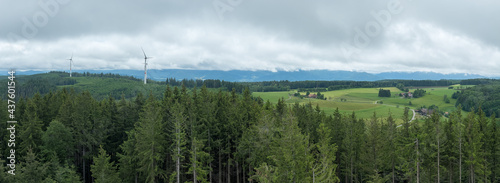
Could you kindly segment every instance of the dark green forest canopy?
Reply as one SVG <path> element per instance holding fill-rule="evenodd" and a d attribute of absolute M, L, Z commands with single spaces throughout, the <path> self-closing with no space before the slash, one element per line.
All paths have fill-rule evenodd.
<path fill-rule="evenodd" d="M 495 115 L 500 117 L 500 82 L 494 82 L 490 84 L 484 84 L 478 85 L 468 89 L 462 91 L 455 94 L 455 96 L 458 100 L 457 101 L 456 106 L 461 105 L 464 110 L 469 111 L 473 111 L 478 112 L 480 108 L 485 112 L 487 116 Z"/>
<path fill-rule="evenodd" d="M 93 97 L 92 91 L 77 91 L 56 86 L 56 90 L 45 94 L 35 94 L 31 97 L 23 98 L 16 103 L 16 115 L 19 119 L 19 135 L 16 140 L 18 153 L 17 173 L 15 177 L 5 173 L 0 175 L 0 182 L 73 182 L 77 181 L 94 182 L 104 181 L 113 182 L 218 182 L 306 182 L 362 182 L 374 181 L 414 182 L 418 177 L 423 182 L 454 182 L 472 180 L 479 182 L 494 182 L 500 179 L 500 129 L 494 117 L 487 118 L 482 109 L 465 115 L 458 109 L 445 119 L 435 112 L 432 117 L 410 122 L 412 112 L 406 108 L 402 119 L 405 123 L 398 127 L 392 116 L 381 119 L 374 113 L 370 119 L 358 119 L 355 113 L 343 114 L 338 111 L 326 115 L 318 106 L 307 104 L 286 105 L 283 99 L 275 104 L 265 103 L 253 97 L 249 90 L 237 91 L 210 90 L 203 86 L 196 90 L 190 90 L 186 87 L 168 87 L 158 83 L 159 96 L 144 86 L 131 100 L 109 96 L 100 99 Z M 0 143 L 0 150 L 3 156 L 9 153 L 6 143 Z M 7 121 L 7 111 L 0 112 L 0 120 Z M 0 130 L 1 139 L 8 139 L 7 130 Z M 108 81 L 104 76 L 95 76 L 97 80 Z M 7 170 L 4 161 L 0 167 L 3 173 Z M 0 123 L 0 127 L 6 129 L 7 123 Z M 6 103 L 4 99 L 0 104 L 6 109 Z"/>
<path fill-rule="evenodd" d="M 381 97 L 391 97 L 391 91 L 389 90 L 379 89 L 379 93 L 378 96 Z"/>

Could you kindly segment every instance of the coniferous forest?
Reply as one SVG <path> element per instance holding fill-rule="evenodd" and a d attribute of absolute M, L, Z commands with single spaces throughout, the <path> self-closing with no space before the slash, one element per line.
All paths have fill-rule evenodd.
<path fill-rule="evenodd" d="M 403 117 L 404 124 L 396 124 L 394 117 L 378 118 L 376 112 L 370 119 L 358 119 L 355 113 L 344 114 L 337 111 L 326 115 L 318 106 L 306 105 L 286 105 L 282 99 L 275 105 L 252 97 L 248 88 L 241 93 L 209 90 L 204 86 L 197 89 L 166 86 L 162 98 L 149 93 L 139 93 L 133 100 L 109 97 L 101 100 L 94 99 L 89 91 L 77 92 L 71 89 L 62 89 L 42 95 L 38 93 L 29 98 L 22 98 L 18 101 L 15 114 L 19 119 L 16 128 L 16 176 L 10 176 L 5 156 L 8 152 L 7 141 L 3 140 L 0 147 L 2 151 L 0 182 L 201 182 L 382 182 L 496 182 L 500 180 L 500 129 L 494 114 L 488 118 L 481 108 L 467 113 L 457 110 L 445 118 L 436 113 L 425 119 L 410 122 L 412 112 L 406 107 Z M 9 139 L 9 130 L 0 130 L 2 139 Z M 0 112 L 0 120 L 7 121 L 7 112 Z M 9 128 L 8 123 L 0 123 L 3 129 Z M 7 109 L 5 100 L 0 102 Z"/>

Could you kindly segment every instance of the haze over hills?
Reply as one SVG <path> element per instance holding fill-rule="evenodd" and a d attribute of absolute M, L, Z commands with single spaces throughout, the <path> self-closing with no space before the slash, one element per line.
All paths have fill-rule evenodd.
<path fill-rule="evenodd" d="M 280 71 L 276 72 L 268 71 L 253 71 L 233 70 L 229 71 L 211 70 L 195 70 L 173 69 L 167 69 L 165 70 L 148 70 L 148 78 L 159 81 L 163 81 L 168 78 L 185 79 L 217 79 L 234 82 L 251 82 L 281 80 L 297 81 L 314 80 L 340 80 L 363 81 L 371 81 L 397 79 L 410 80 L 429 80 L 452 79 L 464 79 L 487 78 L 483 76 L 475 74 L 458 73 L 450 74 L 445 74 L 433 72 L 386 72 L 375 74 L 365 72 L 347 71 L 338 71 L 320 70 L 302 71 L 304 70 L 290 72 L 286 71 Z M 72 72 L 111 73 L 129 76 L 133 76 L 137 78 L 143 78 L 144 74 L 144 70 L 76 70 Z M 18 71 L 16 75 L 29 75 L 41 73 L 45 73 L 48 71 Z"/>

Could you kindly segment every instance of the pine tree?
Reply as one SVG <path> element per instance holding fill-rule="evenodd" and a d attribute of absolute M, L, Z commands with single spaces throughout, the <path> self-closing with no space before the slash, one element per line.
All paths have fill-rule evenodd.
<path fill-rule="evenodd" d="M 47 164 L 45 164 L 37 160 L 36 154 L 30 149 L 28 149 L 24 159 L 25 159 L 25 162 L 21 163 L 20 167 L 20 174 L 15 176 L 19 176 L 19 178 L 15 178 L 21 182 L 41 182 L 48 177 L 47 175 L 47 171 L 48 167 Z"/>
<path fill-rule="evenodd" d="M 342 152 L 344 152 L 343 146 L 343 140 L 345 132 L 344 125 L 345 127 L 345 123 L 342 122 L 342 116 L 339 111 L 337 107 L 333 114 L 333 118 L 331 115 L 329 118 L 330 123 L 327 123 L 328 127 L 332 130 L 331 136 L 332 140 L 331 144 L 336 144 L 338 148 L 338 150 L 335 155 L 337 157 L 336 160 L 336 164 L 339 166 L 336 171 L 336 175 L 341 175 L 341 170 L 342 170 L 341 166 L 343 165 L 342 162 Z"/>
<path fill-rule="evenodd" d="M 165 151 L 164 142 L 166 138 L 163 130 L 163 126 L 161 110 L 160 106 L 154 98 L 151 92 L 144 106 L 143 112 L 141 113 L 139 121 L 136 125 L 135 130 L 135 141 L 137 142 L 135 148 L 135 152 L 137 152 L 138 158 L 138 168 L 137 170 L 145 174 L 146 178 L 146 182 L 156 182 L 161 175 L 163 174 L 163 170 L 161 170 L 161 166 L 164 159 L 164 149 Z"/>
<path fill-rule="evenodd" d="M 431 182 L 439 180 L 440 160 L 440 146 L 441 146 L 440 142 L 442 133 L 440 131 L 440 115 L 435 111 L 431 116 L 431 117 L 426 119 L 423 127 L 423 131 L 422 138 L 420 138 L 420 144 L 422 156 L 422 161 L 423 159 L 422 165 L 423 169 L 422 174 L 427 182 Z"/>
<path fill-rule="evenodd" d="M 381 158 L 382 154 L 381 150 L 382 146 L 381 141 L 382 143 L 382 138 L 380 122 L 376 115 L 376 113 L 374 112 L 367 129 L 367 137 L 365 146 L 366 148 L 366 155 L 367 155 L 365 159 L 367 166 L 365 171 L 370 173 L 375 171 L 376 170 L 380 170 L 380 166 L 382 162 Z"/>
<path fill-rule="evenodd" d="M 202 98 L 197 95 L 196 86 L 193 90 L 193 94 L 192 101 L 195 103 L 188 103 L 190 104 L 187 110 L 188 110 L 189 134 L 191 145 L 189 151 L 189 156 L 190 164 L 189 169 L 187 173 L 193 175 L 193 183 L 200 182 L 207 182 L 208 178 L 209 171 L 209 165 L 210 155 L 205 151 L 206 137 L 206 133 L 203 132 L 206 131 L 205 124 L 200 123 L 200 119 L 197 110 L 203 110 L 199 108 Z"/>
<path fill-rule="evenodd" d="M 60 163 L 64 163 L 70 157 L 74 143 L 73 135 L 70 130 L 70 129 L 65 126 L 60 122 L 54 119 L 50 124 L 46 131 L 43 134 L 42 138 L 43 144 L 43 148 L 46 153 L 51 152 L 55 153 Z"/>
<path fill-rule="evenodd" d="M 74 169 L 75 169 L 73 166 L 69 166 L 66 165 L 62 166 L 58 166 L 57 170 L 53 178 L 54 178 L 55 182 L 61 182 L 59 183 L 66 182 L 81 182 L 81 178 L 80 177 Z"/>
<path fill-rule="evenodd" d="M 121 139 L 120 136 L 124 131 L 122 121 L 117 120 L 119 119 L 118 108 L 115 100 L 110 94 L 107 99 L 101 101 L 100 106 L 99 115 L 100 117 L 98 122 L 102 126 L 100 132 L 106 134 L 102 134 L 103 139 L 102 140 L 103 148 L 111 153 L 112 160 L 116 160 L 116 153 L 114 153 L 119 151 L 119 146 L 123 141 L 125 139 Z"/>
<path fill-rule="evenodd" d="M 343 119 L 343 123 L 345 123 L 344 134 L 345 135 L 342 143 L 343 145 L 344 152 L 342 155 L 343 163 L 344 165 L 341 164 L 340 166 L 344 166 L 344 178 L 343 182 L 348 182 L 350 183 L 360 181 L 363 179 L 361 174 L 358 174 L 364 166 L 361 163 L 362 152 L 361 151 L 363 145 L 366 138 L 365 133 L 365 129 L 364 120 L 357 120 L 354 112 L 349 116 L 345 116 Z"/>
<path fill-rule="evenodd" d="M 490 167 L 491 172 L 490 179 L 491 182 L 495 182 L 500 180 L 500 127 L 499 127 L 496 119 L 495 114 L 493 114 L 490 119 L 490 123 L 488 128 L 490 131 L 491 136 L 489 138 L 488 145 L 487 147 L 489 151 L 489 157 L 486 159 L 491 163 L 489 169 Z"/>
<path fill-rule="evenodd" d="M 434 112 L 432 116 L 432 121 L 435 126 L 436 149 L 437 153 L 436 151 L 437 166 L 436 164 L 437 172 L 437 182 L 440 182 L 440 177 L 441 177 L 440 173 L 441 167 L 441 143 L 442 145 L 441 138 L 442 134 L 441 130 L 441 126 L 440 115 L 437 113 L 439 112 Z"/>
<path fill-rule="evenodd" d="M 67 127 L 69 127 L 73 125 L 73 121 L 74 105 L 74 101 L 72 97 L 67 94 L 63 93 L 61 97 L 62 103 L 59 109 L 57 120 L 64 124 Z"/>
<path fill-rule="evenodd" d="M 22 122 L 21 130 L 19 139 L 21 140 L 19 151 L 21 155 L 26 155 L 29 148 L 36 153 L 40 153 L 40 147 L 38 146 L 42 144 L 41 138 L 42 136 L 42 122 L 39 118 L 37 113 L 38 109 L 36 105 L 32 100 L 28 100 L 26 109 L 25 113 L 26 117 L 26 121 Z"/>
<path fill-rule="evenodd" d="M 189 150 L 190 156 L 191 165 L 187 173 L 193 175 L 193 182 L 195 183 L 199 182 L 204 183 L 208 182 L 208 178 L 207 176 L 209 172 L 208 162 L 209 158 L 209 154 L 207 152 L 203 151 L 204 147 L 204 142 L 200 140 L 196 139 L 196 137 L 195 136 L 192 140 L 192 147 L 190 151 Z"/>
<path fill-rule="evenodd" d="M 121 182 L 119 175 L 113 162 L 110 162 L 110 157 L 102 147 L 99 148 L 99 152 L 98 156 L 94 157 L 94 165 L 91 165 L 92 178 L 93 176 L 96 183 L 112 183 Z"/>
<path fill-rule="evenodd" d="M 272 183 L 277 182 L 278 177 L 277 176 L 275 172 L 277 168 L 276 168 L 272 166 L 268 166 L 267 163 L 263 162 L 257 169 L 256 167 L 256 171 L 255 175 L 251 176 L 249 180 L 251 181 L 256 180 L 257 182 L 266 183 Z"/>
<path fill-rule="evenodd" d="M 120 149 L 121 149 L 123 153 L 118 153 L 119 161 L 119 170 L 120 176 L 124 182 L 144 182 L 144 180 L 140 180 L 139 177 L 139 173 L 137 170 L 139 166 L 139 157 L 138 153 L 135 148 L 137 143 L 135 135 L 135 130 L 133 129 L 129 131 L 128 130 L 127 135 L 128 139 L 122 144 L 120 145 Z"/>
<path fill-rule="evenodd" d="M 214 141 L 214 135 L 216 131 L 216 127 L 215 126 L 216 122 L 215 117 L 215 111 L 216 109 L 212 93 L 210 93 L 204 84 L 200 90 L 200 94 L 194 101 L 196 105 L 196 115 L 197 119 L 198 129 L 201 129 L 201 132 L 197 134 L 199 140 L 206 140 L 206 145 L 203 150 L 209 154 L 209 156 L 207 160 L 209 173 L 208 174 L 208 180 L 213 180 L 213 169 L 214 151 L 212 150 L 216 149 Z"/>
<path fill-rule="evenodd" d="M 176 166 L 175 172 L 172 172 L 171 179 L 175 179 L 177 183 L 180 183 L 181 169 L 182 163 L 184 160 L 184 154 L 186 147 L 186 140 L 185 127 L 186 117 L 184 113 L 184 108 L 180 103 L 175 103 L 172 109 L 172 122 L 173 126 L 171 130 L 173 142 L 171 149 L 174 152 L 172 157 L 175 163 L 175 168 Z"/>
<path fill-rule="evenodd" d="M 386 125 L 382 125 L 385 132 L 384 139 L 385 139 L 385 143 L 383 143 L 383 147 L 382 151 L 384 152 L 382 155 L 383 160 L 385 165 L 385 167 L 390 173 L 388 176 L 392 179 L 390 179 L 393 183 L 396 182 L 396 164 L 398 164 L 398 160 L 396 141 L 396 125 L 391 113 L 389 111 L 389 118 L 388 116 Z"/>
<path fill-rule="evenodd" d="M 477 120 L 479 127 L 479 131 L 482 135 L 482 137 L 480 141 L 481 144 L 480 151 L 479 155 L 482 160 L 482 167 L 481 174 L 477 175 L 479 179 L 480 180 L 484 182 L 489 182 L 489 176 L 491 173 L 489 168 L 490 164 L 488 161 L 489 153 L 487 146 L 488 146 L 488 142 L 491 138 L 490 130 L 487 129 L 488 125 L 488 120 L 485 113 L 483 112 L 482 108 L 479 108 L 478 111 L 477 116 Z"/>
<path fill-rule="evenodd" d="M 141 92 L 139 92 L 136 97 L 134 101 L 134 106 L 133 104 L 134 111 L 137 111 L 139 115 L 142 112 L 143 112 L 144 107 L 146 100 L 143 93 Z M 135 118 L 139 119 L 139 116 L 138 114 Z"/>
<path fill-rule="evenodd" d="M 247 130 L 243 132 L 243 137 L 239 144 L 238 149 L 239 153 L 244 153 L 248 155 L 247 159 L 249 169 L 248 171 L 248 175 L 252 175 L 253 173 L 252 169 L 260 167 L 265 163 L 269 163 L 272 167 L 272 149 L 275 145 L 275 133 L 277 130 L 276 121 L 272 114 L 270 114 L 270 111 L 263 111 L 263 114 L 258 121 Z"/>
<path fill-rule="evenodd" d="M 35 106 L 36 106 L 32 112 L 36 113 L 39 121 L 40 119 L 41 127 L 42 131 L 44 131 L 48 125 L 51 121 L 52 120 L 48 119 L 49 117 L 47 114 L 48 110 L 45 102 L 41 94 L 37 92 L 30 100 L 34 105 Z"/>
<path fill-rule="evenodd" d="M 415 136 L 410 132 L 415 123 L 409 123 L 409 108 L 405 107 L 402 119 L 403 123 L 400 128 L 397 128 L 397 132 L 395 140 L 396 140 L 396 152 L 399 156 L 397 158 L 399 163 L 395 168 L 400 172 L 405 174 L 401 178 L 402 180 L 413 181 L 415 177 L 415 161 L 414 163 L 415 157 Z"/>
<path fill-rule="evenodd" d="M 421 178 L 422 166 L 421 166 L 423 161 L 422 160 L 422 143 L 421 145 L 422 139 L 425 139 L 426 135 L 424 132 L 424 131 L 419 125 L 415 124 L 413 126 L 412 124 L 411 133 L 415 136 L 413 136 L 415 140 L 414 143 L 414 159 L 415 159 L 414 163 L 415 169 L 414 167 L 414 172 L 413 174 L 417 176 L 415 178 L 417 183 L 420 182 Z"/>
<path fill-rule="evenodd" d="M 309 141 L 306 135 L 302 134 L 297 124 L 297 120 L 293 117 L 288 115 L 283 120 L 282 127 L 277 129 L 280 137 L 276 138 L 275 145 L 272 149 L 273 154 L 272 158 L 276 167 L 279 167 L 276 171 L 277 179 L 278 182 L 311 182 L 312 176 L 309 172 L 313 161 L 310 151 L 308 144 Z"/>
<path fill-rule="evenodd" d="M 482 145 L 481 140 L 483 138 L 483 134 L 480 131 L 480 127 L 476 118 L 474 112 L 470 112 L 468 116 L 466 117 L 465 122 L 466 126 L 465 131 L 465 141 L 464 145 L 465 159 L 465 163 L 467 166 L 468 178 L 469 182 L 473 183 L 477 181 L 481 177 L 483 169 L 483 160 L 481 156 L 481 149 Z"/>
<path fill-rule="evenodd" d="M 68 126 L 71 128 L 74 135 L 77 152 L 77 166 L 81 166 L 82 173 L 82 177 L 84 182 L 90 177 L 89 166 L 88 159 L 89 161 L 89 154 L 93 153 L 93 148 L 100 144 L 102 138 L 100 128 L 94 123 L 97 118 L 96 110 L 99 108 L 96 102 L 87 90 L 76 97 L 76 99 L 74 107 L 74 111 L 71 116 L 71 120 Z"/>
<path fill-rule="evenodd" d="M 455 123 L 455 131 L 457 131 L 457 143 L 456 147 L 458 150 L 458 171 L 459 175 L 458 176 L 459 182 L 462 182 L 463 178 L 462 164 L 463 160 L 464 144 L 465 141 L 464 136 L 464 130 L 465 126 L 463 123 L 462 115 L 461 114 L 462 108 L 460 104 L 459 104 L 456 110 L 451 114 L 450 119 L 454 121 Z"/>
<path fill-rule="evenodd" d="M 442 163 L 445 168 L 447 174 L 446 178 L 448 182 L 453 182 L 457 180 L 455 179 L 458 175 L 456 173 L 457 171 L 456 167 L 458 166 L 456 162 L 457 162 L 459 154 L 458 152 L 458 148 L 456 148 L 457 136 L 456 130 L 455 129 L 456 123 L 455 119 L 451 118 L 449 118 L 444 125 L 443 132 L 444 133 L 443 146 L 442 155 L 443 163 Z"/>
<path fill-rule="evenodd" d="M 134 128 L 134 123 L 138 121 L 138 116 L 134 115 L 138 112 L 134 112 L 130 102 L 126 100 L 124 95 L 123 94 L 120 100 L 117 105 L 117 124 L 118 126 L 116 130 L 121 132 L 121 134 L 117 134 L 121 140 L 120 142 L 124 142 L 127 138 L 126 133 L 127 132 Z"/>
<path fill-rule="evenodd" d="M 331 132 L 329 128 L 323 123 L 321 123 L 318 128 L 318 132 L 320 139 L 316 147 L 318 151 L 316 161 L 313 166 L 312 172 L 313 170 L 313 182 L 340 182 L 339 178 L 338 178 L 335 173 L 338 165 L 334 163 L 336 158 L 335 155 L 337 148 L 335 144 L 330 144 L 331 140 L 330 136 Z"/>

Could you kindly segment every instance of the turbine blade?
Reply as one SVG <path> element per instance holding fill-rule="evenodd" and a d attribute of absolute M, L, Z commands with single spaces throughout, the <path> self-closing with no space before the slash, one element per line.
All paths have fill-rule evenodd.
<path fill-rule="evenodd" d="M 142 47 L 141 48 L 141 49 L 145 57 L 146 59 L 147 57 Z"/>
<path fill-rule="evenodd" d="M 72 60 L 73 57 L 73 52 L 71 58 Z"/>

